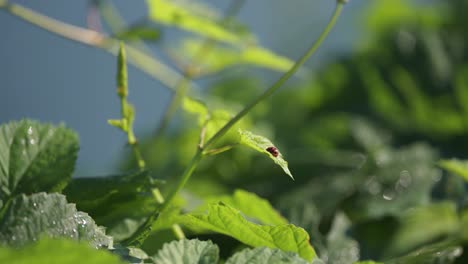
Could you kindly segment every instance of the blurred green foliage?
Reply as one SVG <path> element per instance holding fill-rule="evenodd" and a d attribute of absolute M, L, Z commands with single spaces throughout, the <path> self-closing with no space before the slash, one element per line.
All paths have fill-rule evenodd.
<path fill-rule="evenodd" d="M 278 147 L 288 161 L 296 182 L 282 176 L 282 172 L 265 157 L 239 148 L 205 159 L 190 181 L 183 196 L 202 200 L 216 194 L 231 194 L 237 187 L 252 191 L 269 200 L 293 223 L 303 227 L 310 233 L 312 243 L 322 259 L 334 259 L 333 263 L 349 263 L 350 258 L 336 256 L 355 254 L 357 259 L 391 260 L 395 263 L 450 263 L 458 257 L 466 244 L 459 231 L 468 228 L 459 218 L 466 209 L 466 184 L 458 177 L 434 166 L 440 158 L 468 158 L 468 60 L 466 52 L 468 45 L 468 19 L 462 10 L 468 9 L 468 0 L 437 1 L 432 5 L 419 6 L 404 0 L 373 1 L 366 13 L 367 34 L 353 53 L 333 59 L 305 81 L 299 81 L 282 90 L 266 103 L 261 104 L 248 115 L 241 127 L 269 137 Z M 188 114 L 182 111 L 178 124 L 162 139 L 146 139 L 143 150 L 145 158 L 154 174 L 171 182 L 171 177 L 181 173 L 173 168 L 183 168 L 195 150 L 201 125 Z M 248 73 L 244 72 L 215 80 L 205 92 L 211 99 L 204 102 L 209 106 L 223 104 L 223 108 L 236 112 L 237 107 L 261 92 L 262 82 Z M 411 257 L 412 251 L 420 249 L 426 257 Z M 457 263 L 464 263 L 461 257 Z"/>
<path fill-rule="evenodd" d="M 254 258 L 255 263 L 304 263 L 374 263 L 368 259 L 388 263 L 468 263 L 468 198 L 466 178 L 468 151 L 468 43 L 467 16 L 468 0 L 442 0 L 423 6 L 402 0 L 381 0 L 371 3 L 365 20 L 368 32 L 355 52 L 332 59 L 314 74 L 300 73 L 308 78 L 292 84 L 255 108 L 211 149 L 205 150 L 207 154 L 181 194 L 162 212 L 158 211 L 168 190 L 174 185 L 198 147 L 211 138 L 249 101 L 261 92 L 262 81 L 243 71 L 206 81 L 210 86 L 197 94 L 204 101 L 184 97 L 176 124 L 162 136 L 144 139 L 140 143 L 147 166 L 144 170 L 112 177 L 70 179 L 78 147 L 76 134 L 63 127 L 54 127 L 26 120 L 0 126 L 0 244 L 16 246 L 27 245 L 42 235 L 88 241 L 93 246 L 106 248 L 130 262 L 187 263 L 198 259 L 200 263 L 243 263 Z M 290 67 L 291 61 L 255 44 L 254 38 L 239 24 L 234 31 L 222 25 L 216 12 L 202 5 L 163 0 L 150 0 L 149 18 L 162 25 L 171 26 L 222 42 L 205 61 L 193 61 L 194 65 L 205 66 L 208 73 L 216 73 L 234 65 L 247 64 L 283 71 Z M 28 249 L 40 259 L 48 258 L 36 250 L 58 243 L 54 248 L 68 247 L 94 258 L 117 262 L 107 254 L 89 253 L 79 245 L 44 240 Z M 140 249 L 126 246 L 125 242 L 149 215 L 157 219 L 152 225 L 152 232 Z M 135 26 L 114 35 L 122 39 L 159 39 L 160 29 Z M 17 258 L 17 264 L 32 260 L 19 252 L 6 249 L 0 251 L 0 258 Z M 185 41 L 181 53 L 195 58 L 199 43 Z M 127 172 L 136 165 L 128 156 L 121 165 Z M 241 142 L 258 152 L 239 148 L 239 127 Z M 295 176 L 295 182 L 282 174 L 290 170 Z M 62 191 L 66 195 L 39 193 L 42 191 Z M 136 138 L 129 135 L 129 142 L 136 148 Z M 267 150 L 273 143 L 281 152 Z M 124 127 L 120 120 L 113 120 L 112 124 Z M 167 231 L 180 229 L 183 225 L 186 233 Z M 76 257 L 56 254 L 59 258 Z"/>

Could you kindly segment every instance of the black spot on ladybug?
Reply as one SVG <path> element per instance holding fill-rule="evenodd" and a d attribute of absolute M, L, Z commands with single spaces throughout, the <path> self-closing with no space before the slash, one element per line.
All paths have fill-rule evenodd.
<path fill-rule="evenodd" d="M 273 147 L 270 147 L 266 148 L 266 152 L 267 151 L 275 157 L 276 157 L 280 154 L 279 153 L 277 148 L 272 146 Z"/>

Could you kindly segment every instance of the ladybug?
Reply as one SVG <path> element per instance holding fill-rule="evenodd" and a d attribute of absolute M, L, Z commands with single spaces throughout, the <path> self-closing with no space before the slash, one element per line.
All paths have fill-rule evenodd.
<path fill-rule="evenodd" d="M 278 149 L 275 147 L 271 146 L 271 147 L 266 148 L 267 153 L 268 152 L 275 157 L 278 157 L 279 153 Z"/>

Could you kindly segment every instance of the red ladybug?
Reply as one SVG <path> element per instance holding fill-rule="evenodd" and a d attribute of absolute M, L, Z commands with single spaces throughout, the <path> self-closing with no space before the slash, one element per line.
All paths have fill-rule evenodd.
<path fill-rule="evenodd" d="M 277 157 L 279 154 L 279 152 L 277 148 L 272 146 L 267 148 L 266 147 L 266 151 L 267 151 L 275 157 Z"/>

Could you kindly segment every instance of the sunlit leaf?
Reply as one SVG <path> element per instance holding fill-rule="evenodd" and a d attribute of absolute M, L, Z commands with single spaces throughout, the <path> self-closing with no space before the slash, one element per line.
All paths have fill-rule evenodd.
<path fill-rule="evenodd" d="M 450 160 L 443 160 L 439 162 L 439 166 L 448 171 L 452 173 L 460 176 L 466 181 L 468 181 L 468 161 L 464 160 L 452 159 Z"/>
<path fill-rule="evenodd" d="M 268 225 L 261 225 L 255 224 L 246 220 L 239 211 L 222 203 L 210 205 L 207 214 L 187 214 L 182 217 L 181 222 L 188 227 L 196 230 L 205 229 L 230 236 L 240 241 L 245 244 L 255 247 L 263 246 L 280 249 L 284 251 L 289 251 L 297 253 L 303 258 L 310 261 L 316 257 L 315 251 L 309 243 L 309 234 L 303 229 L 290 224 L 274 226 Z"/>
<path fill-rule="evenodd" d="M 294 62 L 286 57 L 277 54 L 263 47 L 256 45 L 250 45 L 243 47 L 234 47 L 214 46 L 212 47 L 200 56 L 200 51 L 203 51 L 203 45 L 202 41 L 190 39 L 183 42 L 182 47 L 173 55 L 176 57 L 180 57 L 180 59 L 189 58 L 192 60 L 198 60 L 198 64 L 202 68 L 202 72 L 214 73 L 236 65 L 250 65 L 282 72 L 289 70 L 292 66 Z M 180 56 L 180 51 L 185 52 L 184 57 Z"/>
<path fill-rule="evenodd" d="M 219 257 L 219 248 L 210 241 L 201 241 L 196 239 L 190 240 L 182 239 L 184 240 L 175 241 L 168 243 L 164 244 L 163 248 L 154 256 L 154 264 L 173 264 L 175 263 L 180 264 L 214 264 L 218 263 Z"/>
<path fill-rule="evenodd" d="M 215 109 L 210 112 L 210 116 L 205 126 L 205 139 L 208 140 L 218 132 L 233 116 L 230 112 L 225 110 L 219 109 Z M 237 141 L 238 139 L 236 132 L 231 129 L 223 138 L 227 141 L 231 143 Z"/>
<path fill-rule="evenodd" d="M 250 132 L 245 130 L 239 129 L 240 139 L 240 143 L 255 150 L 268 156 L 278 165 L 283 169 L 283 171 L 293 179 L 294 179 L 288 167 L 288 163 L 287 162 L 279 151 L 270 140 L 262 136 L 256 135 Z"/>
<path fill-rule="evenodd" d="M 211 197 L 206 199 L 206 202 L 210 204 L 216 202 L 220 201 L 236 209 L 241 211 L 245 216 L 258 220 L 261 224 L 272 225 L 281 225 L 288 224 L 287 220 L 278 213 L 271 205 L 267 200 L 260 197 L 253 193 L 248 192 L 243 190 L 236 190 L 233 195 L 226 195 Z M 204 205 L 202 208 L 206 208 Z"/>
<path fill-rule="evenodd" d="M 188 112 L 197 115 L 199 119 L 199 125 L 203 125 L 205 121 L 209 118 L 209 111 L 206 105 L 201 101 L 190 98 L 186 96 L 183 100 L 182 105 L 183 109 Z"/>
<path fill-rule="evenodd" d="M 220 41 L 236 44 L 240 42 L 240 38 L 233 33 L 225 29 L 211 19 L 205 16 L 200 16 L 188 8 L 184 5 L 178 4 L 173 1 L 165 0 L 149 0 L 147 1 L 149 8 L 149 17 L 156 22 L 162 23 L 168 25 L 177 27 L 187 31 L 191 32 Z"/>

